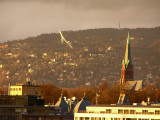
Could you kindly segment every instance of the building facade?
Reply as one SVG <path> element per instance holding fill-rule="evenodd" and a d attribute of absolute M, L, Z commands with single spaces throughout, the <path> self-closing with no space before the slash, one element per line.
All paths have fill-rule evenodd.
<path fill-rule="evenodd" d="M 55 108 L 53 107 L 36 106 L 32 106 L 16 105 L 0 105 L 0 120 L 62 120 L 65 118 L 62 115 L 58 114 L 55 112 Z"/>
<path fill-rule="evenodd" d="M 41 86 L 32 84 L 31 83 L 30 81 L 25 81 L 27 82 L 23 84 L 11 85 L 8 86 L 8 94 L 11 95 L 30 95 L 41 96 Z"/>
<path fill-rule="evenodd" d="M 152 105 L 154 106 L 147 106 L 129 105 L 95 105 L 91 106 L 87 106 L 86 108 L 86 111 L 78 111 L 78 112 L 74 114 L 74 120 L 160 120 L 160 106 Z"/>

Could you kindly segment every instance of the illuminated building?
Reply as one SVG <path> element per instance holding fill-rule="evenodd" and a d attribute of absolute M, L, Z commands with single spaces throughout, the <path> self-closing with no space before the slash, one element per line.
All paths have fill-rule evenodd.
<path fill-rule="evenodd" d="M 76 113 L 74 113 L 74 120 L 160 120 L 160 106 L 147 106 L 129 105 L 91 105 L 93 106 L 88 106 L 86 107 L 86 111 L 79 111 Z"/>
<path fill-rule="evenodd" d="M 9 82 L 8 94 L 11 95 L 30 95 L 41 96 L 41 86 L 32 84 L 28 78 L 26 81 L 26 83 L 22 84 L 12 85 L 11 86 Z"/>

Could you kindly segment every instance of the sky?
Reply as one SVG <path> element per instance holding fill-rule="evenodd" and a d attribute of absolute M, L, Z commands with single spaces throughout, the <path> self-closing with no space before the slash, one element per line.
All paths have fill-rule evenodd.
<path fill-rule="evenodd" d="M 59 30 L 63 31 L 72 30 L 74 31 L 86 29 L 105 28 L 118 28 L 120 23 L 121 28 L 136 28 L 143 27 L 147 28 L 160 26 L 160 0 L 0 0 L 0 42 L 22 39 L 39 35 L 43 33 L 58 33 Z"/>

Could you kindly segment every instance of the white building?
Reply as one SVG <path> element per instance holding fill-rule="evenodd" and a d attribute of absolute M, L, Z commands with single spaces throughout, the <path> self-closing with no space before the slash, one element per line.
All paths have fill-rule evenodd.
<path fill-rule="evenodd" d="M 78 111 L 78 112 L 74 114 L 74 120 L 160 120 L 160 106 L 153 105 L 149 106 L 135 105 L 91 105 L 86 107 L 86 111 Z"/>

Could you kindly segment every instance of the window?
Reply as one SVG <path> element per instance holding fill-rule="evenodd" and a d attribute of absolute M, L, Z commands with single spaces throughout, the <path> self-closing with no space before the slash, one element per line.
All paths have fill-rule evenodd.
<path fill-rule="evenodd" d="M 85 117 L 85 120 L 89 120 L 89 117 Z"/>
<path fill-rule="evenodd" d="M 119 109 L 118 112 L 118 114 L 123 114 L 123 110 L 121 109 Z"/>
<path fill-rule="evenodd" d="M 130 114 L 135 114 L 135 110 L 130 110 Z"/>
<path fill-rule="evenodd" d="M 142 114 L 148 114 L 148 110 L 142 110 Z"/>
<path fill-rule="evenodd" d="M 91 120 L 94 120 L 94 117 L 91 117 Z"/>
<path fill-rule="evenodd" d="M 129 114 L 129 110 L 124 110 L 124 114 Z"/>
<path fill-rule="evenodd" d="M 160 110 L 155 110 L 155 114 L 160 114 Z"/>
<path fill-rule="evenodd" d="M 111 109 L 106 109 L 106 113 L 111 113 Z"/>
<path fill-rule="evenodd" d="M 80 120 L 83 120 L 85 118 L 81 117 L 80 116 Z"/>
<path fill-rule="evenodd" d="M 95 120 L 101 120 L 101 118 L 100 117 L 96 117 Z"/>

